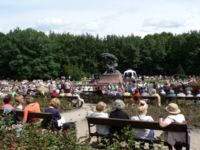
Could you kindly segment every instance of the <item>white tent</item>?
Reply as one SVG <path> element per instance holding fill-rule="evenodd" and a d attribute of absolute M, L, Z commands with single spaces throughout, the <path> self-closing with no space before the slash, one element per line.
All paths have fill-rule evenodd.
<path fill-rule="evenodd" d="M 135 79 L 137 76 L 136 71 L 132 70 L 133 69 L 129 69 L 125 71 L 124 74 L 125 79 L 126 78 L 130 78 Z"/>

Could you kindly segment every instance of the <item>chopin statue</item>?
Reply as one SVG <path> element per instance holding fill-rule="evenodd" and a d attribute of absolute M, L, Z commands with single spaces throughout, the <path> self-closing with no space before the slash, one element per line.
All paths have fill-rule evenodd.
<path fill-rule="evenodd" d="M 110 53 L 102 53 L 101 56 L 103 60 L 106 64 L 105 63 L 106 72 L 105 70 L 104 74 L 112 74 L 121 73 L 117 70 L 116 69 L 117 65 L 118 67 L 118 58 L 114 55 Z"/>

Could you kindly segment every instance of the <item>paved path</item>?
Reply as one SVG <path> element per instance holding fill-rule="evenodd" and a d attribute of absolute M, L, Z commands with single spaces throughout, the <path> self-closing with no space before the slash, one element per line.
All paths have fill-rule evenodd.
<path fill-rule="evenodd" d="M 93 109 L 94 112 L 95 108 L 95 105 L 93 104 L 83 104 L 85 105 L 81 108 L 76 110 L 72 110 L 68 112 L 62 113 L 61 115 L 65 118 L 67 122 L 75 122 L 76 126 L 77 134 L 77 138 L 84 137 L 84 136 L 88 136 L 88 127 L 87 122 L 85 118 L 88 114 L 90 114 Z M 200 129 L 194 129 L 190 131 L 191 143 L 191 147 L 190 145 L 191 150 L 200 150 Z M 156 136 L 157 135 L 161 132 L 156 132 Z"/>

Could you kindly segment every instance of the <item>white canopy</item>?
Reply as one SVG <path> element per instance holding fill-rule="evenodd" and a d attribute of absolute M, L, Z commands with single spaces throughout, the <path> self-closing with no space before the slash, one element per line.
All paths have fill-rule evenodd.
<path fill-rule="evenodd" d="M 133 69 L 129 69 L 125 71 L 124 74 L 125 78 L 127 76 L 133 78 L 137 77 L 136 71 L 132 70 Z"/>

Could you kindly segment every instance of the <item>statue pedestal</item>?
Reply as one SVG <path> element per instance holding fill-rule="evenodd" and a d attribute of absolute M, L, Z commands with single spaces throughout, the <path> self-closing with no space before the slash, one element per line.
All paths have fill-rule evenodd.
<path fill-rule="evenodd" d="M 97 80 L 97 84 L 102 84 L 117 83 L 123 83 L 123 78 L 121 74 L 122 73 L 114 73 L 110 74 L 104 74 L 99 76 L 99 80 Z"/>

